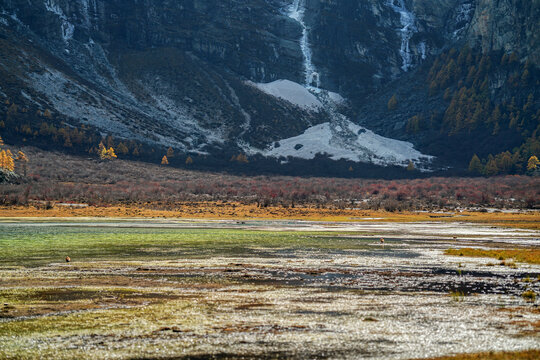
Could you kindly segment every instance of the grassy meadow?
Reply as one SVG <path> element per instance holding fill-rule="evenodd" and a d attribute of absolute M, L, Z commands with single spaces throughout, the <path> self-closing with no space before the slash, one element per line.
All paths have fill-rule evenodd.
<path fill-rule="evenodd" d="M 419 238 L 401 223 L 391 223 L 388 229 L 365 226 L 353 230 L 345 224 L 323 224 L 290 221 L 226 222 L 172 220 L 66 219 L 3 220 L 0 225 L 0 359 L 169 359 L 228 359 L 425 358 L 461 353 L 483 353 L 495 350 L 493 359 L 527 359 L 537 353 L 540 316 L 536 306 L 536 294 L 540 292 L 540 269 L 537 264 L 517 261 L 516 267 L 492 267 L 482 258 L 446 255 L 446 250 L 459 244 L 451 232 L 463 230 L 457 225 L 439 238 Z M 518 244 L 522 237 L 535 238 L 533 230 L 505 230 L 506 245 L 523 250 L 535 249 Z M 481 239 L 479 234 L 490 229 L 483 227 L 462 245 L 469 246 Z M 504 350 L 517 350 L 521 352 L 499 353 Z"/>

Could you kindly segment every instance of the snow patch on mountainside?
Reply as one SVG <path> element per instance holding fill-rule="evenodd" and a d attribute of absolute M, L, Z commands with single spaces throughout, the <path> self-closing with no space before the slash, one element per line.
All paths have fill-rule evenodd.
<path fill-rule="evenodd" d="M 248 82 L 249 84 L 254 86 L 265 93 L 280 99 L 285 100 L 305 110 L 318 111 L 323 108 L 323 104 L 318 100 L 316 96 L 305 87 L 299 84 L 289 80 L 277 80 L 270 83 L 258 83 Z"/>
<path fill-rule="evenodd" d="M 121 122 L 121 114 L 106 110 L 103 106 L 103 102 L 94 94 L 90 92 L 68 79 L 62 73 L 52 70 L 48 70 L 41 74 L 33 73 L 29 74 L 33 88 L 45 95 L 52 104 L 55 110 L 64 115 L 80 120 L 81 122 L 93 125 L 103 129 L 108 129 L 113 133 L 117 134 L 122 133 L 127 137 L 133 136 L 132 132 L 125 126 Z M 88 101 L 80 100 L 84 98 Z"/>
<path fill-rule="evenodd" d="M 414 149 L 412 143 L 387 138 L 376 134 L 372 131 L 353 123 L 341 110 L 346 104 L 346 99 L 339 94 L 319 88 L 301 85 L 288 80 L 278 80 L 271 83 L 265 84 L 249 83 L 269 95 L 285 100 L 306 110 L 314 110 L 327 113 L 331 121 L 308 128 L 303 134 L 274 142 L 270 147 L 264 150 L 255 149 L 244 144 L 243 149 L 247 154 L 261 154 L 267 157 L 283 158 L 291 157 L 309 160 L 314 159 L 317 154 L 326 155 L 333 160 L 347 160 L 386 166 L 390 165 L 407 166 L 411 160 L 415 164 L 417 169 L 426 170 L 433 157 L 425 155 Z"/>
<path fill-rule="evenodd" d="M 343 105 L 346 103 L 346 99 L 339 94 L 334 92 L 329 92 L 328 90 L 327 94 L 330 100 L 335 104 L 339 105 Z"/>
<path fill-rule="evenodd" d="M 410 160 L 417 165 L 430 161 L 433 157 L 425 155 L 414 149 L 411 143 L 383 137 L 367 129 L 348 121 L 337 125 L 329 123 L 324 123 L 308 128 L 303 134 L 290 138 L 281 140 L 262 152 L 263 155 L 271 157 L 292 157 L 310 160 L 315 158 L 316 154 L 325 154 L 334 160 L 343 159 L 358 162 L 369 162 L 380 165 L 390 165 L 407 166 Z M 345 132 L 353 135 L 346 139 L 338 134 Z"/>
<path fill-rule="evenodd" d="M 105 133 L 109 133 L 121 138 L 134 139 L 201 153 L 205 153 L 204 148 L 210 144 L 223 144 L 225 135 L 221 129 L 206 129 L 201 126 L 190 115 L 188 110 L 177 105 L 173 100 L 162 94 L 156 94 L 149 88 L 145 88 L 146 93 L 152 100 L 153 105 L 137 103 L 132 94 L 115 93 L 114 97 L 106 96 L 74 81 L 62 73 L 52 69 L 47 69 L 40 73 L 29 73 L 28 82 L 35 90 L 44 95 L 53 110 L 79 122 L 97 127 Z"/>
<path fill-rule="evenodd" d="M 191 116 L 186 108 L 177 105 L 177 103 L 170 98 L 164 95 L 153 95 L 151 89 L 146 89 L 155 103 L 155 108 L 147 109 L 149 117 L 159 119 L 161 123 L 166 124 L 172 128 L 180 131 L 186 135 L 184 141 L 188 142 L 193 150 L 195 150 L 202 145 L 209 144 L 220 144 L 224 143 L 225 136 L 222 129 L 206 129 L 200 126 L 195 119 Z M 198 138 L 198 142 L 193 140 Z"/>

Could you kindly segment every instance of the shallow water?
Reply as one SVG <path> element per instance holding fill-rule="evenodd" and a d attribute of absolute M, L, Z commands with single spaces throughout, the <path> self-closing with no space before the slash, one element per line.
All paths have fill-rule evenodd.
<path fill-rule="evenodd" d="M 0 358 L 146 358 L 150 357 L 261 358 L 409 359 L 458 353 L 503 350 L 540 349 L 538 300 L 531 302 L 521 296 L 527 289 L 540 294 L 540 266 L 517 263 L 517 269 L 499 265 L 496 259 L 445 256 L 444 249 L 460 247 L 539 246 L 539 232 L 450 223 L 330 223 L 275 221 L 236 222 L 232 221 L 102 221 L 89 220 L 42 222 L 7 221 L 0 224 L 0 296 Z M 69 254 L 73 261 L 68 264 L 62 260 Z M 385 236 L 384 246 L 378 241 Z"/>

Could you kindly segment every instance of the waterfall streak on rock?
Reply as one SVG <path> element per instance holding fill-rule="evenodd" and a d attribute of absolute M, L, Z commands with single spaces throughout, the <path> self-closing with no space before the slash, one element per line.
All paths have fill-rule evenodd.
<path fill-rule="evenodd" d="M 313 86 L 319 89 L 320 85 L 320 77 L 312 60 L 312 51 L 309 42 L 309 32 L 304 20 L 305 10 L 303 3 L 306 0 L 294 0 L 290 7 L 289 6 L 288 16 L 298 22 L 302 28 L 302 37 L 300 40 L 300 45 L 304 60 L 304 67 L 305 77 L 304 81 L 306 86 Z"/>
<path fill-rule="evenodd" d="M 406 8 L 404 0 L 391 0 L 386 4 L 389 6 L 396 12 L 400 14 L 400 20 L 402 27 L 399 31 L 400 32 L 401 40 L 400 54 L 402 59 L 402 70 L 406 72 L 413 66 L 413 55 L 411 51 L 410 45 L 410 41 L 412 37 L 418 30 L 415 25 L 415 17 L 413 13 Z"/>

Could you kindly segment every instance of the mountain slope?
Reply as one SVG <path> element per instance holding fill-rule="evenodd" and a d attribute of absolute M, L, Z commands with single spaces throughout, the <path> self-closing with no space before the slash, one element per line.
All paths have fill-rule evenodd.
<path fill-rule="evenodd" d="M 407 121 L 414 115 L 427 112 L 431 105 L 444 106 L 442 101 L 431 98 L 419 83 L 423 71 L 443 50 L 468 44 L 477 51 L 514 53 L 534 66 L 538 63 L 538 1 L 500 0 L 498 5 L 482 0 L 371 0 L 363 2 L 332 2 L 320 0 L 225 0 L 159 0 L 148 2 L 129 0 L 7 0 L 0 3 L 0 94 L 5 121 L 4 137 L 34 142 L 44 126 L 75 128 L 138 143 L 175 148 L 177 152 L 206 154 L 210 156 L 239 152 L 275 157 L 313 158 L 318 152 L 334 159 L 406 166 L 411 161 L 425 168 L 434 154 L 441 165 L 448 164 L 453 155 L 440 147 L 426 146 L 428 134 L 407 132 Z M 417 91 L 415 98 L 390 114 L 385 114 L 386 94 Z M 326 136 L 312 136 L 302 141 L 302 136 L 324 128 Z M 374 102 L 374 91 L 385 95 Z M 315 107 L 297 101 L 299 95 Z M 89 150 L 98 144 L 81 142 Z M 424 154 L 414 149 L 410 142 L 419 145 Z"/>

